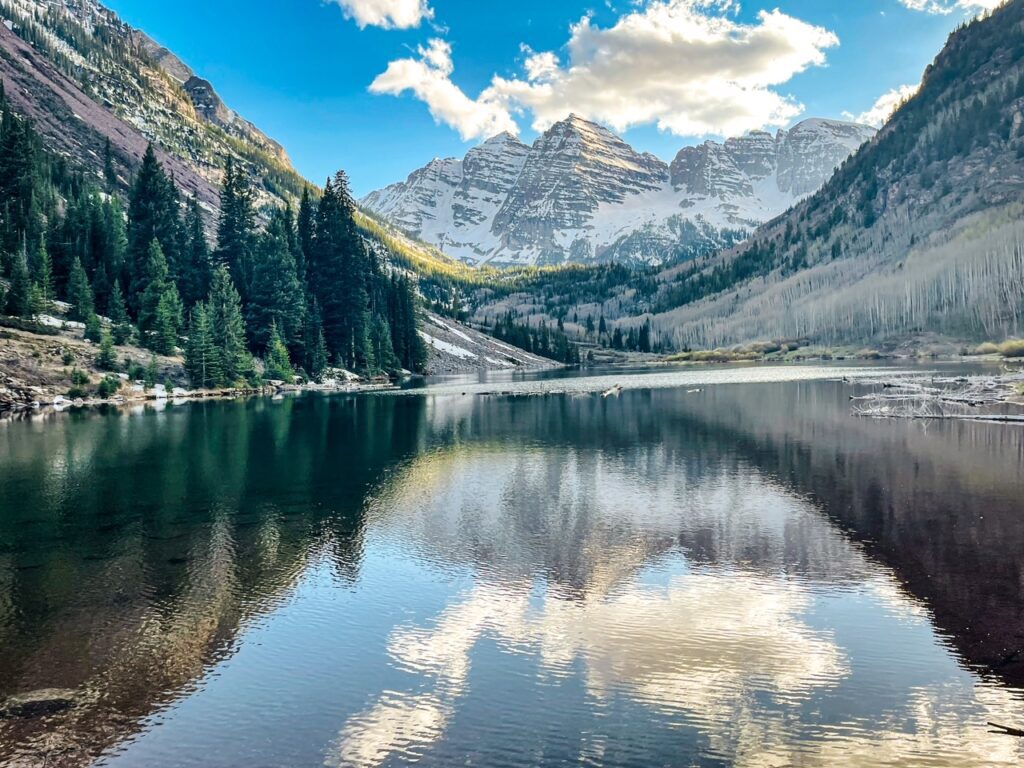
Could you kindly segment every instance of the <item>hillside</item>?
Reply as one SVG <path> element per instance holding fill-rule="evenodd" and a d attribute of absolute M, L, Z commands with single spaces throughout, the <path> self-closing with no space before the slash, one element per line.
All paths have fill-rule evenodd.
<path fill-rule="evenodd" d="M 295 170 L 282 146 L 224 105 L 211 84 L 199 78 L 185 63 L 140 31 L 132 28 L 95 0 L 0 0 L 0 74 L 13 107 L 31 119 L 50 147 L 83 166 L 102 174 L 107 160 L 106 147 L 110 141 L 110 161 L 117 185 L 124 189 L 138 169 L 148 142 L 156 143 L 159 157 L 183 190 L 197 197 L 209 212 L 218 205 L 217 193 L 227 158 L 232 158 L 255 183 L 259 206 L 297 200 L 305 183 Z"/>
<path fill-rule="evenodd" d="M 758 226 L 818 189 L 848 156 L 875 133 L 867 126 L 828 120 L 807 120 L 775 135 L 763 132 L 682 149 L 670 164 L 635 149 L 606 128 L 572 115 L 552 126 L 529 147 L 506 132 L 470 150 L 464 158 L 436 159 L 401 182 L 365 196 L 360 205 L 402 230 L 472 265 L 527 266 L 621 263 L 637 267 L 670 264 L 738 243 Z"/>
<path fill-rule="evenodd" d="M 921 91 L 898 110 L 878 136 L 847 161 L 822 190 L 758 231 L 739 248 L 661 273 L 652 323 L 673 347 L 710 347 L 758 339 L 808 337 L 824 342 L 883 340 L 929 331 L 964 339 L 997 339 L 1020 333 L 1024 285 L 1023 226 L 1024 194 L 1024 1 L 1016 0 L 956 31 L 924 75 Z"/>

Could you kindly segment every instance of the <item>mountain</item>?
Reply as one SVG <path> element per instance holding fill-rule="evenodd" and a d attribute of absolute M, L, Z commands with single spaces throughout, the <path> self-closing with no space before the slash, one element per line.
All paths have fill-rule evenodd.
<path fill-rule="evenodd" d="M 572 115 L 553 126 L 529 146 L 508 134 L 499 135 L 470 150 L 463 159 L 437 159 L 411 174 L 406 181 L 369 194 L 360 205 L 407 232 L 467 262 L 500 266 L 622 262 L 632 264 L 663 264 L 697 256 L 739 242 L 758 225 L 774 217 L 821 186 L 840 163 L 875 133 L 867 126 L 828 120 L 808 120 L 774 136 L 764 132 L 682 149 L 670 165 L 648 153 L 639 153 L 606 128 Z"/>
<path fill-rule="evenodd" d="M 996 340 L 1024 333 L 1024 26 L 1024 0 L 1015 0 L 957 30 L 924 74 L 920 91 L 897 111 L 877 136 L 848 160 L 821 190 L 759 230 L 742 246 L 660 273 L 652 320 L 661 337 L 676 347 L 709 347 L 762 339 L 810 338 L 825 342 L 865 343 L 932 333 L 965 340 Z"/>
<path fill-rule="evenodd" d="M 183 61 L 95 0 L 0 0 L 0 73 L 10 101 L 20 113 L 32 119 L 47 145 L 85 167 L 102 173 L 108 139 L 111 147 L 111 162 L 122 189 L 134 175 L 149 141 L 157 144 L 159 157 L 182 188 L 198 197 L 209 212 L 218 206 L 217 192 L 227 157 L 231 157 L 255 183 L 260 204 L 277 204 L 297 198 L 304 185 L 282 146 L 226 106 L 209 82 L 197 76 Z"/>

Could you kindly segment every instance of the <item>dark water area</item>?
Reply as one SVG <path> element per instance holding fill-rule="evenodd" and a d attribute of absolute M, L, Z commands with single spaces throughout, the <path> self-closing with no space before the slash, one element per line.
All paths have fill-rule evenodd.
<path fill-rule="evenodd" d="M 555 766 L 1020 765 L 1024 740 L 989 732 L 988 721 L 1024 728 L 1024 428 L 1015 425 L 863 420 L 849 415 L 857 371 L 805 367 L 539 377 L 528 382 L 458 381 L 393 395 L 255 399 L 0 422 L 0 766 Z M 44 688 L 72 703 L 52 712 L 14 713 L 3 701 Z M 627 386 L 619 397 L 599 396 L 610 380 Z"/>

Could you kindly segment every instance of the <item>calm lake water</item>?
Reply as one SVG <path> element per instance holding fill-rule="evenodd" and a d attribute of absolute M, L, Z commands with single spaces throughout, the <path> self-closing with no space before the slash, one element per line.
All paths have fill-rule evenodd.
<path fill-rule="evenodd" d="M 638 372 L 476 383 L 461 381 L 401 394 L 247 400 L 0 423 L 0 698 L 44 688 L 72 689 L 76 706 L 47 716 L 0 718 L 0 765 L 145 767 L 448 766 L 1019 766 L 1024 740 L 988 732 L 988 720 L 1024 728 L 1024 428 L 1011 425 L 869 421 L 850 417 L 845 368 L 790 367 Z M 627 387 L 619 398 L 594 394 L 616 381 Z"/>

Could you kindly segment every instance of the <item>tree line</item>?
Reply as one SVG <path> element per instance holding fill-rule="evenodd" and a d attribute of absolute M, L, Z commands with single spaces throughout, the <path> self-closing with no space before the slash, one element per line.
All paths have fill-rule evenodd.
<path fill-rule="evenodd" d="M 100 184 L 45 149 L 30 122 L 13 113 L 0 84 L 0 271 L 9 286 L 0 299 L 4 313 L 29 319 L 45 314 L 57 299 L 67 301 L 69 319 L 85 323 L 86 337 L 98 343 L 137 343 L 159 354 L 173 354 L 182 347 L 194 386 L 215 387 L 256 381 L 261 368 L 267 378 L 290 379 L 295 369 L 316 380 L 332 365 L 366 375 L 424 368 L 427 353 L 417 331 L 419 309 L 412 279 L 387 267 L 382 252 L 369 248 L 355 225 L 355 207 L 344 172 L 329 180 L 321 193 L 307 187 L 296 212 L 289 206 L 259 212 L 246 177 L 229 158 L 224 178 L 215 241 L 208 242 L 203 208 L 195 197 L 184 200 L 150 145 L 124 202 L 116 193 L 109 173 Z"/>

